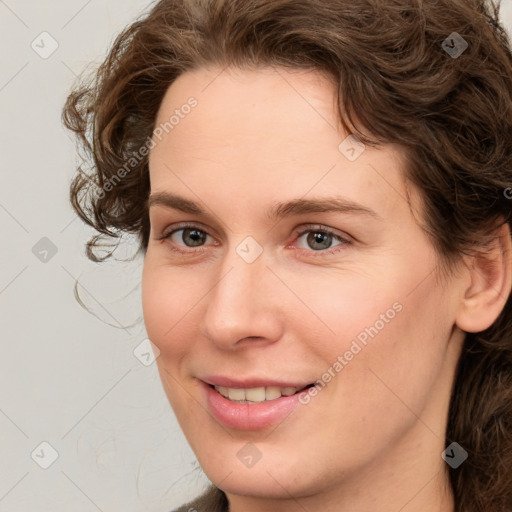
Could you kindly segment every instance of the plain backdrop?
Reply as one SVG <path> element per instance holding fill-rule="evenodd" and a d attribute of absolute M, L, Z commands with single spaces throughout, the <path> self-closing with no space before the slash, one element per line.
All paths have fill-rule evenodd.
<path fill-rule="evenodd" d="M 0 191 L 0 323 L 2 331 L 0 361 L 0 512 L 95 512 L 166 512 L 200 493 L 207 482 L 183 436 L 162 388 L 156 367 L 140 356 L 147 348 L 140 301 L 140 280 L 142 261 L 93 264 L 84 256 L 84 243 L 92 233 L 75 216 L 68 202 L 69 184 L 78 162 L 74 140 L 61 125 L 61 109 L 77 75 L 92 63 L 100 64 L 116 34 L 151 5 L 145 0 L 0 0 L 0 40 L 1 44 L 0 99 L 1 124 L 0 143 L 1 180 Z M 509 31 L 512 27 L 512 0 L 502 1 L 502 18 Z M 85 311 L 74 298 L 73 287 L 78 280 L 80 294 L 92 313 Z M 124 246 L 127 254 L 132 246 L 128 240 Z"/>

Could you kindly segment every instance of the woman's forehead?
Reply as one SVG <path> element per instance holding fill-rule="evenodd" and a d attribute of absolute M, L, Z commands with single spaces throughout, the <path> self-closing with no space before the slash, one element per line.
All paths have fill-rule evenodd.
<path fill-rule="evenodd" d="M 207 130 L 212 136 L 218 135 L 235 137 L 249 135 L 259 141 L 266 139 L 292 135 L 296 138 L 301 137 L 311 137 L 313 131 L 322 130 L 336 132 L 338 123 L 334 108 L 335 90 L 331 82 L 315 71 L 308 72 L 273 68 L 263 68 L 258 70 L 214 69 L 208 68 L 184 73 L 168 88 L 158 113 L 155 126 L 164 123 L 193 96 L 197 101 L 197 106 L 192 113 L 201 111 L 200 124 L 208 123 Z M 191 116 L 192 120 L 189 124 L 194 124 L 194 118 L 199 116 Z M 289 131 L 290 125 L 294 126 L 293 133 Z"/>
<path fill-rule="evenodd" d="M 331 197 L 338 194 L 360 204 L 371 204 L 381 217 L 395 218 L 410 212 L 403 177 L 404 150 L 396 145 L 384 145 L 379 149 L 366 147 L 353 136 L 346 134 L 339 125 L 333 100 L 334 90 L 328 80 L 316 73 L 266 69 L 259 71 L 238 71 L 234 73 L 215 70 L 198 70 L 182 75 L 168 90 L 158 114 L 156 130 L 160 130 L 150 157 L 152 191 L 181 190 L 186 197 L 190 196 L 186 183 L 199 193 L 223 195 L 227 198 L 244 197 L 247 201 L 274 202 L 309 196 Z M 193 109 L 183 108 L 192 96 L 197 104 Z M 165 128 L 173 116 L 175 122 Z"/>

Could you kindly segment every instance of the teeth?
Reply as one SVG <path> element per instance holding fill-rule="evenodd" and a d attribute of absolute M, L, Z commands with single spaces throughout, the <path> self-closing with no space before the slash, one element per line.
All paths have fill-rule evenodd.
<path fill-rule="evenodd" d="M 270 387 L 265 388 L 265 399 L 267 400 L 271 400 L 276 399 L 282 396 L 282 395 L 281 391 L 279 387 L 272 386 Z"/>
<path fill-rule="evenodd" d="M 296 393 L 301 388 L 287 387 L 282 388 L 274 386 L 253 388 L 243 389 L 245 388 L 230 388 L 219 386 L 215 386 L 215 390 L 220 394 L 230 400 L 245 403 L 259 403 L 265 401 L 273 400 L 281 397 L 282 396 L 290 396 Z"/>
<path fill-rule="evenodd" d="M 265 401 L 266 397 L 266 392 L 264 387 L 260 387 L 258 388 L 252 388 L 245 390 L 245 399 L 249 401 L 256 402 L 261 402 Z"/>
<path fill-rule="evenodd" d="M 229 399 L 234 401 L 245 400 L 245 390 L 243 389 L 229 388 L 228 391 Z"/>
<path fill-rule="evenodd" d="M 227 387 L 222 387 L 218 386 L 220 387 L 215 387 L 216 390 L 223 396 L 227 398 L 229 397 L 229 391 Z"/>

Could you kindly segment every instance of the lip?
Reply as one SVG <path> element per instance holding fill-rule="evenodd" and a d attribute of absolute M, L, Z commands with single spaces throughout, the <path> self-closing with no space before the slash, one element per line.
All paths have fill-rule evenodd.
<path fill-rule="evenodd" d="M 301 389 L 313 383 L 314 382 L 301 382 L 293 381 L 288 382 L 282 381 L 254 378 L 239 380 L 224 376 L 203 376 L 198 378 L 205 383 L 214 386 L 233 388 L 242 388 L 249 389 L 247 388 L 268 387 L 273 386 L 282 388 L 291 387 Z"/>
<path fill-rule="evenodd" d="M 205 381 L 199 380 L 200 384 L 205 394 L 205 399 L 209 410 L 215 419 L 220 423 L 228 427 L 241 430 L 258 430 L 266 428 L 276 424 L 282 421 L 298 407 L 299 403 L 299 392 L 290 396 L 285 396 L 272 400 L 251 404 L 236 403 L 224 397 L 212 387 L 214 385 L 221 386 L 221 384 L 210 384 Z M 253 385 L 259 381 L 244 381 L 243 385 L 240 385 L 240 381 L 235 381 L 228 379 L 221 381 L 225 383 L 230 382 L 228 386 L 224 385 L 223 387 L 265 387 L 262 385 Z M 280 384 L 274 384 L 281 387 L 287 387 Z M 266 384 L 267 387 L 273 384 Z"/>

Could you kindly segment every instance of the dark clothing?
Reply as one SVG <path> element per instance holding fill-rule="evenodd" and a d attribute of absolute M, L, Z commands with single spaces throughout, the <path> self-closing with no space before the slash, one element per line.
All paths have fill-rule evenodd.
<path fill-rule="evenodd" d="M 228 512 L 228 502 L 224 493 L 216 487 L 212 486 L 203 494 L 194 500 L 173 511 L 174 512 Z"/>

